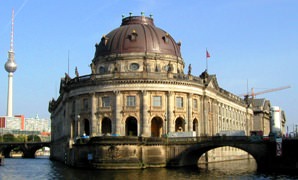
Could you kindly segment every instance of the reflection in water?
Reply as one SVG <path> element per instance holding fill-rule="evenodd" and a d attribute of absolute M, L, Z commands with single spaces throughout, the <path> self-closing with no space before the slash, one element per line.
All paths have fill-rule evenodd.
<path fill-rule="evenodd" d="M 151 168 L 140 170 L 91 170 L 71 168 L 60 163 L 51 161 L 47 158 L 26 159 L 18 158 L 5 158 L 5 166 L 0 166 L 0 179 L 14 179 L 12 180 L 27 179 L 66 179 L 77 180 L 86 179 L 90 180 L 101 179 L 110 180 L 108 179 L 123 180 L 136 180 L 140 179 L 144 180 L 151 179 L 149 180 L 172 179 L 178 180 L 207 179 L 282 179 L 297 179 L 298 176 L 281 175 L 271 174 L 261 174 L 256 172 L 256 165 L 254 160 L 245 160 L 233 161 L 209 164 L 208 166 L 202 165 L 198 167 L 174 168 Z"/>
<path fill-rule="evenodd" d="M 213 163 L 205 164 L 200 164 L 199 166 L 199 170 L 201 173 L 208 174 L 212 174 L 212 176 L 220 177 L 229 176 L 239 176 L 243 175 L 254 174 L 255 173 L 257 169 L 257 165 L 254 159 L 247 159 L 243 160 L 229 161 Z"/>

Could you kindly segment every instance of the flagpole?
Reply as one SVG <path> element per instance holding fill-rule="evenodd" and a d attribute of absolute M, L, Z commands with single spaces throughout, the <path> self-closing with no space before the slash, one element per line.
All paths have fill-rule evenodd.
<path fill-rule="evenodd" d="M 208 51 L 206 47 L 206 72 L 208 72 Z"/>
<path fill-rule="evenodd" d="M 208 58 L 210 58 L 210 55 L 206 47 L 206 72 L 208 72 Z"/>

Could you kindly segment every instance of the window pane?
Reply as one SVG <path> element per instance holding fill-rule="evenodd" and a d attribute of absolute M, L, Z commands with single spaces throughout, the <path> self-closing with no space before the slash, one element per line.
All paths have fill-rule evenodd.
<path fill-rule="evenodd" d="M 182 108 L 183 106 L 183 98 L 181 97 L 176 97 L 176 107 L 178 108 Z"/>
<path fill-rule="evenodd" d="M 110 107 L 110 97 L 102 97 L 102 107 Z"/>
<path fill-rule="evenodd" d="M 153 96 L 153 106 L 156 107 L 161 107 L 161 96 Z"/>
<path fill-rule="evenodd" d="M 73 101 L 72 104 L 72 113 L 76 112 L 75 111 L 75 104 L 76 106 L 75 101 Z"/>
<path fill-rule="evenodd" d="M 135 96 L 127 96 L 127 106 L 135 106 Z"/>
<path fill-rule="evenodd" d="M 83 108 L 84 110 L 88 110 L 89 106 L 89 104 L 88 99 L 83 99 Z"/>
<path fill-rule="evenodd" d="M 193 99 L 193 108 L 197 109 L 197 99 Z"/>

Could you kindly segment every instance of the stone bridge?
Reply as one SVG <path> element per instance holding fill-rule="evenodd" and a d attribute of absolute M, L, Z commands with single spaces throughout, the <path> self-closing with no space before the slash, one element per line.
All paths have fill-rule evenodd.
<path fill-rule="evenodd" d="M 4 143 L 0 143 L 0 153 L 1 153 L 7 158 L 11 157 L 10 156 L 10 152 L 14 149 L 17 148 L 21 151 L 23 152 L 23 157 L 26 158 L 35 158 L 35 152 L 39 149 L 43 148 L 44 147 L 50 147 L 50 142 L 27 142 L 23 143 L 17 142 L 2 142 Z"/>
<path fill-rule="evenodd" d="M 281 155 L 277 157 L 277 146 L 275 140 L 262 140 L 254 141 L 248 137 L 230 137 L 211 137 L 207 139 L 198 141 L 194 140 L 192 143 L 190 138 L 189 140 L 190 142 L 179 145 L 179 141 L 170 142 L 169 145 L 170 149 L 167 161 L 167 166 L 173 167 L 178 166 L 178 167 L 183 166 L 197 165 L 198 160 L 204 153 L 208 151 L 219 147 L 228 146 L 238 148 L 247 152 L 254 157 L 256 161 L 258 170 L 265 170 L 276 171 L 285 170 L 294 171 L 298 169 L 298 139 L 284 139 L 282 142 Z"/>
<path fill-rule="evenodd" d="M 256 161 L 258 170 L 262 170 L 277 171 L 282 170 L 297 171 L 298 167 L 298 139 L 283 139 L 282 144 L 282 152 L 281 156 L 277 156 L 276 150 L 277 150 L 276 142 L 273 140 L 254 140 L 249 137 L 244 136 L 240 137 L 235 137 L 228 136 L 224 137 L 200 137 L 178 138 L 153 138 L 131 137 L 99 137 L 91 138 L 89 142 L 85 144 L 75 144 L 70 154 L 66 155 L 75 158 L 70 160 L 73 166 L 91 167 L 101 169 L 126 168 L 166 167 L 197 166 L 198 160 L 205 152 L 220 147 L 228 146 L 241 149 L 253 156 Z M 92 159 L 88 159 L 88 157 L 92 157 Z"/>

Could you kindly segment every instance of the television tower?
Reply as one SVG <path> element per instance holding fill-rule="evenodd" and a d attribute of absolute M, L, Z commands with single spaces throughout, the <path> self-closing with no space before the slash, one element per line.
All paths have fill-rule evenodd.
<path fill-rule="evenodd" d="M 12 10 L 12 16 L 11 31 L 10 48 L 10 49 L 8 52 L 8 59 L 6 63 L 5 64 L 5 69 L 8 73 L 8 89 L 7 106 L 7 115 L 8 117 L 12 117 L 13 115 L 12 111 L 13 107 L 13 74 L 16 70 L 17 69 L 17 65 L 14 60 L 14 46 L 13 48 L 14 42 L 14 10 Z"/>

